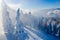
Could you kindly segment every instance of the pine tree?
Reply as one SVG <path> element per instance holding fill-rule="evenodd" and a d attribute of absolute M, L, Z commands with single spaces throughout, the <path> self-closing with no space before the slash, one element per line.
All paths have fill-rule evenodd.
<path fill-rule="evenodd" d="M 47 29 L 47 33 L 51 34 L 52 26 L 51 27 L 51 21 L 49 19 L 50 22 L 48 22 Z"/>
<path fill-rule="evenodd" d="M 57 26 L 56 22 L 53 26 L 53 34 L 54 36 L 57 32 Z"/>
<path fill-rule="evenodd" d="M 15 35 L 16 39 L 14 40 L 25 40 L 24 37 L 24 26 L 20 19 L 20 10 L 18 8 L 17 12 L 16 21 L 16 31 Z"/>
<path fill-rule="evenodd" d="M 14 39 L 13 35 L 14 31 L 14 25 L 13 25 L 11 20 L 9 16 L 9 13 L 7 12 L 5 13 L 5 17 L 4 22 L 5 20 L 4 24 L 4 28 L 6 35 L 7 39 L 9 40 L 13 40 Z"/>
<path fill-rule="evenodd" d="M 13 25 L 8 13 L 7 12 L 8 18 L 7 19 L 7 23 L 8 35 L 9 36 L 8 40 L 14 40 L 14 25 Z"/>

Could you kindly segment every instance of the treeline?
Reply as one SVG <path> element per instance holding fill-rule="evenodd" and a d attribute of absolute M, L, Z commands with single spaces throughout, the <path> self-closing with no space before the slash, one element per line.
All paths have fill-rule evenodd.
<path fill-rule="evenodd" d="M 42 30 L 47 33 L 55 36 L 59 36 L 60 38 L 60 18 L 58 21 L 57 18 L 52 18 L 54 17 L 45 18 L 43 17 L 39 19 L 38 29 L 41 30 Z"/>

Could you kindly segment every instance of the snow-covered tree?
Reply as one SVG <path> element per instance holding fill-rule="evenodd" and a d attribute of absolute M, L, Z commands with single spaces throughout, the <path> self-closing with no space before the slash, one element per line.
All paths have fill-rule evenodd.
<path fill-rule="evenodd" d="M 12 21 L 9 15 L 9 13 L 7 9 L 8 7 L 4 1 L 3 2 L 2 6 L 3 8 L 3 15 L 2 13 L 3 20 L 3 24 L 5 31 L 5 32 L 9 32 L 12 33 L 14 29 L 14 27 L 12 23 Z M 10 30 L 12 31 L 7 31 Z"/>
<path fill-rule="evenodd" d="M 60 22 L 58 20 L 57 25 L 57 35 L 55 35 L 60 37 Z"/>
<path fill-rule="evenodd" d="M 16 30 L 15 37 L 16 39 L 14 40 L 25 40 L 25 36 L 26 38 L 25 34 L 26 35 L 24 32 L 24 26 L 21 20 L 20 19 L 20 9 L 17 10 L 16 22 Z"/>
<path fill-rule="evenodd" d="M 14 24 L 13 26 L 12 21 L 9 15 L 9 13 L 7 9 L 9 7 L 5 4 L 4 0 L 2 5 L 3 9 L 3 15 L 2 13 L 3 21 L 3 25 L 6 37 L 7 37 L 7 40 L 13 40 L 14 38 L 13 39 L 14 28 Z"/>
<path fill-rule="evenodd" d="M 16 21 L 16 31 L 23 31 L 24 27 L 23 29 L 24 26 L 21 20 L 20 19 L 20 10 L 18 8 L 17 12 Z"/>

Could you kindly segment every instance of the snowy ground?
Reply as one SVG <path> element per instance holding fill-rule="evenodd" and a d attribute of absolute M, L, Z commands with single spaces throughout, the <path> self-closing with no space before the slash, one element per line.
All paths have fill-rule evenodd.
<path fill-rule="evenodd" d="M 29 40 L 44 40 L 38 36 L 33 32 L 32 33 L 29 29 L 25 28 L 24 28 L 27 33 L 28 31 L 28 34 L 32 37 L 29 37 Z"/>
<path fill-rule="evenodd" d="M 53 36 L 44 32 L 35 30 L 35 29 L 28 26 L 27 26 L 24 28 L 31 37 L 32 39 L 30 40 L 60 40 L 60 38 Z"/>
<path fill-rule="evenodd" d="M 27 34 L 29 38 L 25 39 L 28 40 L 60 40 L 60 38 L 58 38 L 54 36 L 52 36 L 48 34 L 41 31 L 38 31 L 33 28 L 32 28 L 28 26 L 24 27 L 24 29 Z M 0 38 L 0 40 L 7 40 L 5 35 L 1 35 Z"/>

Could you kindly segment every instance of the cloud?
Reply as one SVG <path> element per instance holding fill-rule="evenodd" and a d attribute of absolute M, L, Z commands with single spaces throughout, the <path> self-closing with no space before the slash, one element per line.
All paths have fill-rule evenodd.
<path fill-rule="evenodd" d="M 0 4 L 2 1 L 3 0 L 0 0 Z"/>
<path fill-rule="evenodd" d="M 17 10 L 15 9 L 20 8 L 21 10 L 22 4 L 21 5 L 20 0 L 4 0 L 7 5 L 11 8 Z"/>
<path fill-rule="evenodd" d="M 2 0 L 0 0 L 0 8 L 1 6 Z"/>
<path fill-rule="evenodd" d="M 20 3 L 20 0 L 4 0 L 8 3 L 16 4 Z"/>
<path fill-rule="evenodd" d="M 14 9 L 21 8 L 22 4 L 7 4 L 10 8 Z"/>
<path fill-rule="evenodd" d="M 58 14 L 60 14 L 60 10 L 54 10 L 53 13 Z"/>

